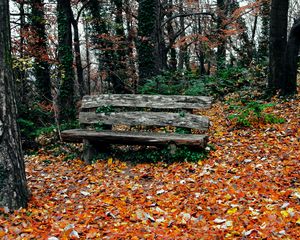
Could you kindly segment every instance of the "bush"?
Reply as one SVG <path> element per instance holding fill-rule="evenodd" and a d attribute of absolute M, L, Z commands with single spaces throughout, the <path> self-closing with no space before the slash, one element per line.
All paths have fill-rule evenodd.
<path fill-rule="evenodd" d="M 19 115 L 17 121 L 18 122 L 21 134 L 23 146 L 25 149 L 30 148 L 37 147 L 37 144 L 45 145 L 46 144 L 51 143 L 58 140 L 57 127 L 54 120 L 54 113 L 51 105 L 44 105 L 40 103 L 33 103 L 29 106 L 19 105 L 18 111 L 19 109 Z M 63 130 L 72 128 L 79 127 L 78 120 L 70 123 L 62 123 L 60 126 L 60 130 Z"/>
<path fill-rule="evenodd" d="M 128 161 L 137 163 L 146 162 L 152 163 L 163 162 L 167 163 L 178 162 L 183 161 L 196 162 L 200 161 L 206 158 L 211 148 L 209 147 L 206 149 L 192 149 L 188 147 L 184 146 L 180 146 L 173 148 L 175 146 L 172 145 L 168 146 L 159 148 L 155 147 L 143 147 L 137 150 L 132 147 L 128 147 L 124 148 L 116 147 L 112 148 L 111 151 L 99 154 L 94 158 L 93 162 L 111 157 L 124 161 Z"/>
<path fill-rule="evenodd" d="M 144 85 L 139 87 L 138 92 L 143 94 L 147 94 L 180 95 L 208 95 L 217 97 L 222 97 L 228 93 L 233 92 L 245 86 L 249 85 L 249 81 L 246 77 L 250 74 L 247 69 L 239 67 L 229 67 L 224 69 L 217 71 L 215 75 L 208 76 L 208 75 L 201 76 L 196 72 L 186 71 L 164 72 L 160 75 L 156 76 L 152 78 L 148 79 Z"/>
<path fill-rule="evenodd" d="M 230 104 L 229 109 L 234 111 L 234 113 L 228 116 L 229 119 L 234 120 L 235 120 L 237 125 L 244 127 L 251 127 L 255 122 L 274 123 L 284 123 L 286 119 L 278 117 L 273 114 L 265 113 L 264 110 L 270 107 L 274 106 L 274 104 L 272 103 L 263 103 L 256 101 L 251 101 L 247 103 L 240 105 L 231 105 Z"/>
<path fill-rule="evenodd" d="M 199 95 L 204 94 L 205 90 L 205 85 L 203 81 L 198 74 L 188 71 L 183 72 L 179 71 L 171 72 L 173 71 L 166 71 L 159 75 L 154 77 L 147 80 L 146 83 L 138 88 L 138 92 L 144 94 L 152 94 L 175 95 Z"/>

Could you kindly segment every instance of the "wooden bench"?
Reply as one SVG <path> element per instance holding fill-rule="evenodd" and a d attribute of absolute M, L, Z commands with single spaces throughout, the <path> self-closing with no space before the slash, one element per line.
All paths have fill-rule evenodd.
<path fill-rule="evenodd" d="M 210 108 L 212 100 L 210 97 L 198 96 L 160 95 L 144 95 L 122 94 L 102 94 L 104 95 L 87 96 L 83 96 L 81 108 L 79 115 L 79 121 L 83 129 L 74 129 L 66 130 L 61 133 L 62 139 L 69 142 L 84 142 L 83 160 L 89 164 L 94 155 L 102 149 L 103 151 L 110 144 L 139 145 L 164 145 L 169 144 L 193 146 L 203 148 L 206 146 L 208 138 L 206 134 L 199 134 L 209 129 L 209 120 L 207 117 L 193 114 L 193 109 L 205 109 Z M 147 129 L 147 127 L 171 127 L 179 129 L 194 129 L 193 132 L 199 132 L 195 134 L 190 133 L 186 134 L 157 132 L 141 131 L 135 130 L 140 128 Z M 135 131 L 118 131 L 116 126 L 133 126 Z"/>

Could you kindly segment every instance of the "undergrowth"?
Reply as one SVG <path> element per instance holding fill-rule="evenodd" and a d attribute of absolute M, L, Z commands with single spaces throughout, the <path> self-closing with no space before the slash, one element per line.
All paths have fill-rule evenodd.
<path fill-rule="evenodd" d="M 274 114 L 265 112 L 266 109 L 274 107 L 276 105 L 273 103 L 265 103 L 258 101 L 248 101 L 242 100 L 242 101 L 236 104 L 231 103 L 230 105 L 229 103 L 229 109 L 232 113 L 228 115 L 228 119 L 232 120 L 237 125 L 243 127 L 252 127 L 254 123 L 259 123 L 259 122 L 267 124 L 271 124 L 284 123 L 285 119 Z"/>
<path fill-rule="evenodd" d="M 135 150 L 133 146 L 122 148 L 118 147 L 114 147 L 109 151 L 104 153 L 100 153 L 94 157 L 93 162 L 100 160 L 107 159 L 111 157 L 123 161 L 129 161 L 133 163 L 153 163 L 162 162 L 169 163 L 181 161 L 196 162 L 200 161 L 206 158 L 209 152 L 214 147 L 210 146 L 205 149 L 192 149 L 186 146 L 182 146 L 174 148 L 173 149 L 173 145 L 163 147 L 159 148 L 155 147 L 142 147 Z"/>

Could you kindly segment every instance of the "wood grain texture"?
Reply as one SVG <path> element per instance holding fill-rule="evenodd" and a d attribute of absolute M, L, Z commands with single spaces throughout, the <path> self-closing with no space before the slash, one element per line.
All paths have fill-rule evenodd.
<path fill-rule="evenodd" d="M 96 95 L 92 96 L 88 95 L 83 97 L 82 102 L 82 109 L 95 108 L 104 106 L 125 107 L 145 108 L 162 109 L 206 109 L 211 107 L 212 99 L 211 97 L 201 96 L 193 96 L 171 95 L 150 95 L 118 94 L 103 94 L 101 95 Z"/>
<path fill-rule="evenodd" d="M 80 123 L 87 124 L 92 124 L 101 123 L 109 125 L 113 125 L 122 124 L 132 126 L 140 125 L 147 126 L 171 126 L 188 128 L 192 128 L 202 130 L 207 130 L 209 126 L 209 119 L 206 117 L 185 113 L 186 114 L 163 112 L 118 112 L 106 113 L 84 112 L 80 112 L 79 119 Z"/>
<path fill-rule="evenodd" d="M 97 132 L 92 130 L 74 129 L 63 131 L 61 135 L 64 141 L 75 142 L 81 142 L 85 139 L 92 141 L 96 141 L 117 144 L 122 144 L 127 145 L 131 144 L 142 145 L 164 145 L 174 143 L 177 145 L 186 145 L 202 147 L 202 148 L 206 146 L 208 139 L 207 135 L 185 134 L 175 134 L 171 133 L 167 134 L 163 133 L 143 132 L 127 132 L 105 131 Z"/>

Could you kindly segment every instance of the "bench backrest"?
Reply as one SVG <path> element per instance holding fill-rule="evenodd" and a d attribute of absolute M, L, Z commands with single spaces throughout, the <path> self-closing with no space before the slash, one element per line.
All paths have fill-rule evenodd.
<path fill-rule="evenodd" d="M 79 116 L 80 123 L 87 125 L 101 123 L 107 125 L 120 125 L 122 124 L 132 126 L 140 125 L 147 126 L 171 126 L 203 130 L 207 130 L 209 126 L 209 119 L 206 117 L 195 115 L 191 113 L 193 109 L 205 109 L 210 108 L 212 100 L 210 97 L 198 96 L 165 95 L 144 95 L 122 94 L 102 94 L 104 95 L 87 96 L 83 96 L 81 110 Z"/>

